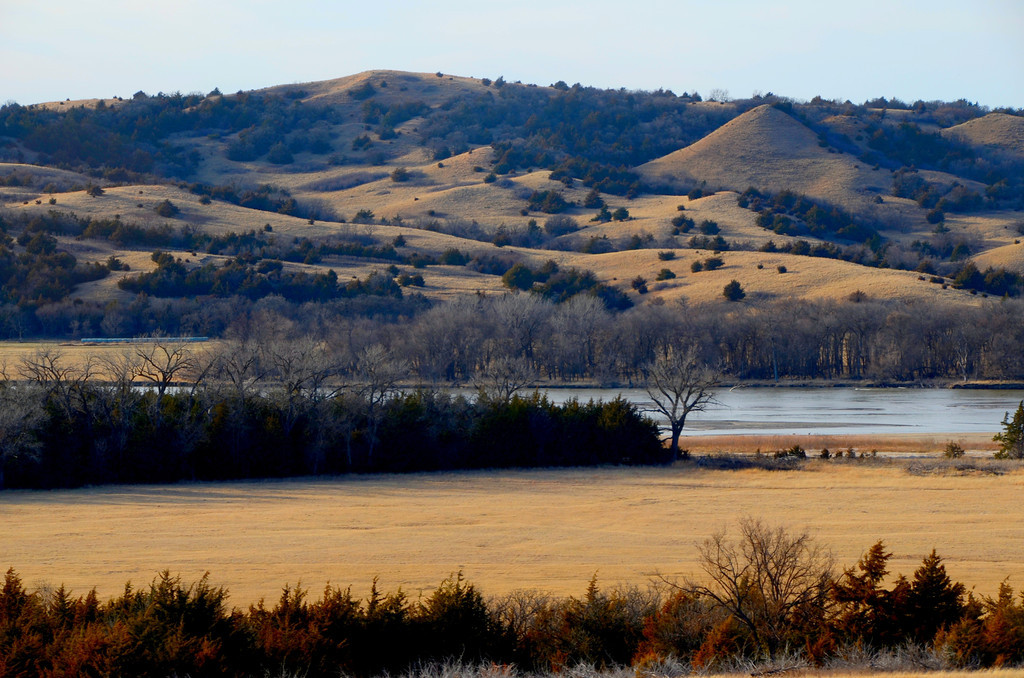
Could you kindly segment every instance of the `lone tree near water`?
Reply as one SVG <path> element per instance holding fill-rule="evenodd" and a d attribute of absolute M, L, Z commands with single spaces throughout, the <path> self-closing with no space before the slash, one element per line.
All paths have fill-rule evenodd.
<path fill-rule="evenodd" d="M 695 345 L 686 349 L 663 354 L 647 366 L 646 390 L 654 405 L 653 410 L 668 418 L 670 434 L 670 458 L 675 459 L 680 456 L 679 438 L 687 417 L 691 412 L 704 410 L 716 402 L 712 389 L 719 383 L 719 375 L 717 371 L 700 360 Z M 684 452 L 681 456 L 685 457 L 689 454 Z"/>
<path fill-rule="evenodd" d="M 994 436 L 994 440 L 1000 443 L 1000 449 L 995 456 L 1004 459 L 1024 459 L 1024 401 L 1021 401 L 1012 418 L 1009 417 L 1009 412 L 1005 415 L 1002 424 L 1004 430 Z"/>

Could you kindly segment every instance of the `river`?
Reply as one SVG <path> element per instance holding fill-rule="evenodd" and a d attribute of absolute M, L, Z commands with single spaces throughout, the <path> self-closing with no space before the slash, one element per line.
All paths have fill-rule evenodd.
<path fill-rule="evenodd" d="M 692 413 L 687 420 L 684 435 L 723 435 L 727 434 L 794 435 L 893 434 L 993 433 L 1001 430 L 1001 423 L 1006 412 L 1012 413 L 1024 396 L 1024 390 L 993 390 L 918 388 L 882 388 L 741 387 L 716 391 L 716 402 L 705 411 Z M 567 389 L 551 388 L 544 391 L 553 402 L 560 403 L 570 398 L 607 400 L 620 395 L 642 407 L 650 407 L 651 401 L 643 389 Z"/>

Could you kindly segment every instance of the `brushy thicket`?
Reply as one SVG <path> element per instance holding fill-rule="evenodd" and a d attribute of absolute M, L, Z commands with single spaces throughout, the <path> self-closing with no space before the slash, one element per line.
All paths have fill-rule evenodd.
<path fill-rule="evenodd" d="M 327 586 L 321 598 L 310 603 L 305 590 L 286 586 L 275 604 L 257 603 L 246 610 L 228 609 L 226 590 L 213 586 L 206 577 L 188 586 L 166 571 L 143 590 L 127 586 L 121 595 L 101 603 L 94 592 L 76 598 L 63 588 L 29 592 L 13 569 L 8 570 L 0 595 L 0 676 L 132 675 L 247 676 L 251 675 L 364 676 L 424 671 L 426 667 L 490 665 L 498 673 L 569 671 L 582 665 L 604 670 L 633 665 L 638 675 L 729 670 L 760 663 L 778 667 L 841 667 L 898 664 L 910 653 L 916 668 L 1007 666 L 1024 662 L 1024 600 L 1004 584 L 995 599 L 967 596 L 963 585 L 950 580 L 934 551 L 909 580 L 900 576 L 888 590 L 882 584 L 888 555 L 880 542 L 866 553 L 858 566 L 825 581 L 814 601 L 783 610 L 754 599 L 740 601 L 741 613 L 692 586 L 601 591 L 593 579 L 581 597 L 558 598 L 534 592 L 518 592 L 488 600 L 459 574 L 446 579 L 431 595 L 412 602 L 403 592 L 380 593 L 375 583 L 367 600 L 355 599 L 349 590 Z"/>
<path fill-rule="evenodd" d="M 170 482 L 182 480 L 299 476 L 359 472 L 398 472 L 454 469 L 668 463 L 656 424 L 625 399 L 584 403 L 573 400 L 557 406 L 538 394 L 501 400 L 483 397 L 473 400 L 436 391 L 411 392 L 351 391 L 327 397 L 323 392 L 294 393 L 275 388 L 262 392 L 237 392 L 228 387 L 162 393 L 84 381 L 0 382 L 0 429 L 5 437 L 0 449 L 0 488 L 52 488 L 107 483 Z"/>

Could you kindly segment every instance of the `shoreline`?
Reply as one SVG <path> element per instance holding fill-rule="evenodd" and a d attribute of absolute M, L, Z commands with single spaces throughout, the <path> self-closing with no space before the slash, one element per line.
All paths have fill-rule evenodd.
<path fill-rule="evenodd" d="M 698 432 L 687 435 L 684 429 L 684 434 L 680 439 L 680 446 L 697 455 L 708 454 L 752 454 L 759 450 L 764 453 L 790 448 L 797 443 L 807 452 L 808 457 L 816 456 L 824 447 L 832 451 L 853 449 L 859 454 L 874 450 L 886 456 L 908 456 L 916 454 L 925 457 L 932 457 L 943 452 L 947 443 L 954 442 L 960 444 L 971 457 L 990 458 L 1000 447 L 993 439 L 996 431 L 981 433 L 966 433 L 944 432 L 926 434 L 916 433 L 854 434 L 799 434 L 789 435 L 767 434 L 726 434 L 702 435 Z"/>

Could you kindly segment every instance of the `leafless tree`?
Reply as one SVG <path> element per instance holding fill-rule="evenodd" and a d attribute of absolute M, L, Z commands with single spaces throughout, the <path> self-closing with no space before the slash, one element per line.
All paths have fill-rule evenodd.
<path fill-rule="evenodd" d="M 493 402 L 509 404 L 515 394 L 527 386 L 536 379 L 536 371 L 528 360 L 522 357 L 499 356 L 490 360 L 475 374 L 474 383 L 482 399 Z"/>
<path fill-rule="evenodd" d="M 600 345 L 606 329 L 611 325 L 612 317 L 598 298 L 578 294 L 555 308 L 549 319 L 550 338 L 544 350 L 540 352 L 550 375 L 557 373 L 565 380 L 579 379 L 590 373 L 599 360 Z"/>
<path fill-rule="evenodd" d="M 483 340 L 479 324 L 481 305 L 478 299 L 464 298 L 434 307 L 418 317 L 409 332 L 409 346 L 406 352 L 421 378 L 434 382 L 442 381 L 455 382 L 466 380 L 471 376 L 478 359 Z"/>
<path fill-rule="evenodd" d="M 661 414 L 669 421 L 671 458 L 675 459 L 680 455 L 679 438 L 684 427 L 687 416 L 692 412 L 704 411 L 708 406 L 716 403 L 713 390 L 719 381 L 719 372 L 701 361 L 695 345 L 679 350 L 671 350 L 658 356 L 647 368 L 646 390 L 654 405 L 653 411 Z"/>
<path fill-rule="evenodd" d="M 314 471 L 318 472 L 324 460 L 324 451 L 329 441 L 334 424 L 329 417 L 329 401 L 344 389 L 345 384 L 335 378 L 341 371 L 341 367 L 324 342 L 307 335 L 293 341 L 277 340 L 270 343 L 265 352 L 270 371 L 268 395 L 279 401 L 282 413 L 281 426 L 285 436 L 289 438 L 302 419 L 316 423 L 307 429 L 314 431 L 315 439 L 308 441 L 307 454 Z"/>
<path fill-rule="evenodd" d="M 499 338 L 507 347 L 510 355 L 532 358 L 536 343 L 543 331 L 544 326 L 554 309 L 553 304 L 536 295 L 524 293 L 502 295 L 491 300 L 490 311 L 501 334 Z"/>
<path fill-rule="evenodd" d="M 711 580 L 710 584 L 689 584 L 685 587 L 693 593 L 711 600 L 747 629 L 758 648 L 771 656 L 786 643 L 793 631 L 822 621 L 834 572 L 834 562 L 830 553 L 806 533 L 792 534 L 782 527 L 772 527 L 759 520 L 747 517 L 740 521 L 740 536 L 738 541 L 727 540 L 725 530 L 716 532 L 699 546 L 701 567 Z"/>
<path fill-rule="evenodd" d="M 366 348 L 360 355 L 357 366 L 356 383 L 357 393 L 362 396 L 366 409 L 366 414 L 369 427 L 369 459 L 372 460 L 379 427 L 382 420 L 386 402 L 399 393 L 398 383 L 409 374 L 408 365 L 404 360 L 396 359 L 386 347 L 378 343 Z"/>
<path fill-rule="evenodd" d="M 141 362 L 133 351 L 123 351 L 119 353 L 100 357 L 98 371 L 102 374 L 104 384 L 94 390 L 96 407 L 103 421 L 108 423 L 110 432 L 99 444 L 114 452 L 123 451 L 127 447 L 133 431 L 136 408 L 143 399 L 143 395 L 133 386 L 142 368 Z M 156 411 L 158 415 L 160 410 L 157 406 Z"/>
<path fill-rule="evenodd" d="M 213 356 L 210 367 L 211 373 L 231 386 L 240 406 L 244 407 L 248 397 L 259 383 L 267 376 L 268 369 L 262 344 L 251 339 L 228 343 Z"/>
<path fill-rule="evenodd" d="M 61 408 L 68 417 L 81 410 L 88 410 L 86 392 L 89 382 L 94 377 L 95 365 L 90 359 L 79 367 L 66 362 L 59 350 L 45 347 L 32 356 L 23 358 L 21 362 L 20 371 L 22 378 L 39 384 L 53 402 Z"/>
<path fill-rule="evenodd" d="M 198 364 L 191 348 L 186 344 L 145 343 L 136 345 L 133 350 L 136 368 L 135 377 L 154 384 L 157 391 L 158 398 L 162 399 L 167 389 L 177 380 L 195 370 Z"/>
<path fill-rule="evenodd" d="M 535 624 L 538 617 L 551 607 L 553 600 L 549 594 L 530 590 L 516 590 L 502 597 L 491 600 L 489 606 L 494 612 L 495 618 L 501 622 L 502 626 L 512 632 L 513 637 L 524 638 L 527 631 Z"/>
<path fill-rule="evenodd" d="M 335 395 L 338 389 L 325 389 L 327 382 L 339 373 L 341 368 L 333 358 L 325 343 L 307 335 L 292 341 L 274 341 L 265 349 L 273 379 L 289 398 L 304 398 L 315 402 Z"/>

